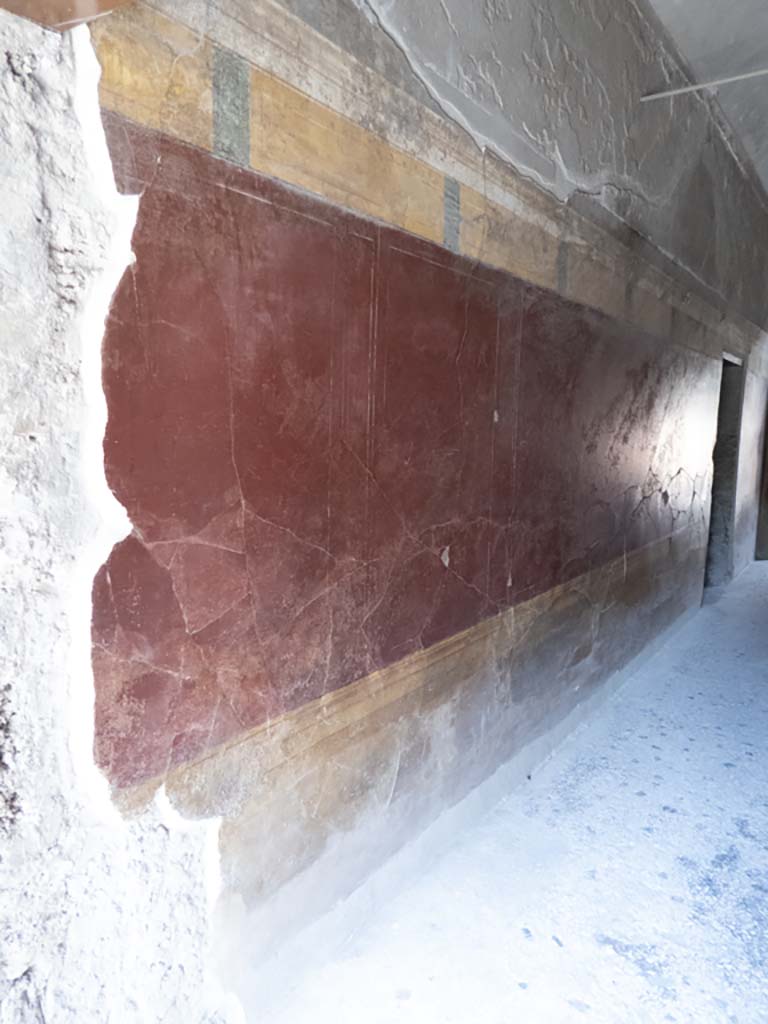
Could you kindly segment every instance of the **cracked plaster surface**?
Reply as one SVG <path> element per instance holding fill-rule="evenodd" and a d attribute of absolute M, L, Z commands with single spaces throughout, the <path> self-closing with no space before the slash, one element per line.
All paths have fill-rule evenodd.
<path fill-rule="evenodd" d="M 684 64 L 650 8 L 640 0 L 618 4 L 608 0 L 471 0 L 356 0 L 394 42 L 445 113 L 462 124 L 483 148 L 491 149 L 566 201 L 586 193 L 723 297 L 730 306 L 762 325 L 766 318 L 766 272 L 759 254 L 768 224 L 768 202 L 750 164 L 704 95 L 687 96 L 655 104 L 640 104 L 641 95 L 685 80 Z M 325 8 L 337 8 L 339 0 L 324 0 Z"/>
<path fill-rule="evenodd" d="M 99 757 L 121 785 L 163 773 L 232 737 L 487 619 L 515 604 L 637 549 L 690 529 L 693 547 L 704 527 L 709 481 L 708 444 L 717 398 L 716 369 L 709 360 L 430 245 L 350 215 L 114 117 L 107 121 L 125 187 L 143 192 L 136 244 L 138 259 L 112 310 L 104 355 L 110 418 L 105 449 L 109 481 L 132 517 L 133 535 L 116 548 L 96 584 L 94 629 Z"/>

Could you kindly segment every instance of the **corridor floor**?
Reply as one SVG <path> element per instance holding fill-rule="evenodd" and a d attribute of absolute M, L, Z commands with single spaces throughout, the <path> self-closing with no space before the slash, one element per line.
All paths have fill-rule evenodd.
<path fill-rule="evenodd" d="M 304 973 L 291 972 L 291 986 L 252 1019 L 277 1024 L 562 1024 L 569 1022 L 697 1022 L 768 1022 L 768 564 L 751 566 L 714 604 L 708 604 L 527 782 L 466 831 L 430 867 L 345 937 L 341 955 Z"/>

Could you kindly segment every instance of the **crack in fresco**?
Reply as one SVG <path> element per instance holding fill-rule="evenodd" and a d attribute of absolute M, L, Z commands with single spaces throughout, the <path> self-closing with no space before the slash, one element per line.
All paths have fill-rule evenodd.
<path fill-rule="evenodd" d="M 615 562 L 625 583 L 633 554 L 705 524 L 709 451 L 679 427 L 688 402 L 716 402 L 717 383 L 706 358 L 658 339 L 392 229 L 374 225 L 165 139 L 118 121 L 118 138 L 128 133 L 136 171 L 155 182 L 145 191 L 134 245 L 139 257 L 116 297 L 105 344 L 105 382 L 110 414 L 105 453 L 109 482 L 136 524 L 133 535 L 115 549 L 95 586 L 94 659 L 98 690 L 99 758 L 121 786 L 204 754 L 207 749 L 502 614 L 539 594 L 574 584 L 550 605 L 572 607 L 579 639 L 562 665 L 563 678 L 592 657 L 623 600 L 608 587 L 593 589 L 590 574 Z M 159 216 L 182 232 L 176 244 L 161 247 L 165 273 L 157 274 L 154 224 Z M 542 643 L 538 619 L 512 617 L 503 628 L 535 648 Z M 496 655 L 499 694 L 506 692 L 510 653 Z"/>

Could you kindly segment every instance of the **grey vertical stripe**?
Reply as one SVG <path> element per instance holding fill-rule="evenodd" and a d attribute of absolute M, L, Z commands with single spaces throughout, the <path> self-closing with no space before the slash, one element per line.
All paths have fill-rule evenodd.
<path fill-rule="evenodd" d="M 564 241 L 560 241 L 558 249 L 556 266 L 557 280 L 557 290 L 559 294 L 564 295 L 567 289 L 567 277 L 568 249 L 567 245 Z"/>
<path fill-rule="evenodd" d="M 215 154 L 236 164 L 248 166 L 250 162 L 250 82 L 249 65 L 241 58 L 228 50 L 215 48 L 213 62 L 213 142 Z"/>
<path fill-rule="evenodd" d="M 460 224 L 461 220 L 460 199 L 460 184 L 455 180 L 446 176 L 444 188 L 444 242 L 445 246 L 455 252 L 459 252 L 460 242 Z"/>

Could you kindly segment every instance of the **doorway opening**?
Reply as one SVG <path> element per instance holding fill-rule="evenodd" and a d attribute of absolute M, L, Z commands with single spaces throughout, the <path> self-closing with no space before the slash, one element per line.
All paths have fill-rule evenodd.
<path fill-rule="evenodd" d="M 768 415 L 766 415 L 763 434 L 763 460 L 761 486 L 759 497 L 758 516 L 757 539 L 755 556 L 757 560 L 768 560 Z"/>
<path fill-rule="evenodd" d="M 710 523 L 705 575 L 705 587 L 719 587 L 728 582 L 733 575 L 735 510 L 743 389 L 743 368 L 740 360 L 725 355 L 723 360 L 717 423 L 717 433 L 713 456 L 713 478 L 711 500 Z"/>

